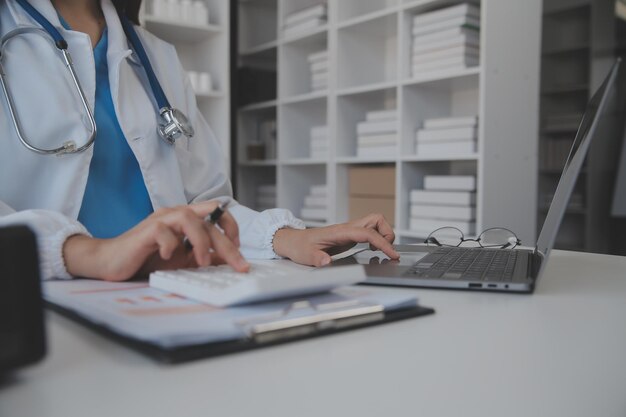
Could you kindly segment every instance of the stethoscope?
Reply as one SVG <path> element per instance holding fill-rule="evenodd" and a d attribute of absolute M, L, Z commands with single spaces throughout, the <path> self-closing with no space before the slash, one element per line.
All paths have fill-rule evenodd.
<path fill-rule="evenodd" d="M 47 155 L 59 155 L 79 153 L 93 145 L 96 135 L 96 124 L 94 116 L 76 74 L 68 49 L 68 44 L 56 28 L 26 0 L 15 0 L 43 28 L 29 27 L 19 27 L 6 34 L 0 41 L 0 83 L 7 103 L 14 128 L 21 143 L 28 149 L 38 154 Z M 65 65 L 68 69 L 88 120 L 90 131 L 90 135 L 86 143 L 79 147 L 74 140 L 67 141 L 57 148 L 53 149 L 45 149 L 35 146 L 26 138 L 19 120 L 2 65 L 5 47 L 9 41 L 17 36 L 28 33 L 33 34 L 39 34 L 49 39 L 60 52 Z M 186 116 L 179 110 L 172 107 L 169 103 L 154 72 L 144 48 L 132 24 L 119 9 L 118 14 L 125 33 L 132 47 L 139 58 L 145 71 L 159 109 L 159 121 L 158 132 L 161 138 L 172 146 L 181 135 L 190 138 L 194 135 L 194 129 Z"/>

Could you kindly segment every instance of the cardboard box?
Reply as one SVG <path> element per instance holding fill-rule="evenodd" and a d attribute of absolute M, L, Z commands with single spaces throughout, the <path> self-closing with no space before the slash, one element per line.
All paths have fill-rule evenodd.
<path fill-rule="evenodd" d="M 350 196 L 385 198 L 395 199 L 395 166 L 367 166 L 365 167 L 351 167 L 349 170 L 349 192 Z"/>
<path fill-rule="evenodd" d="M 379 198 L 357 197 L 351 196 L 349 199 L 349 217 L 351 221 L 365 216 L 371 213 L 381 213 L 392 226 L 395 224 L 395 202 L 394 198 Z"/>

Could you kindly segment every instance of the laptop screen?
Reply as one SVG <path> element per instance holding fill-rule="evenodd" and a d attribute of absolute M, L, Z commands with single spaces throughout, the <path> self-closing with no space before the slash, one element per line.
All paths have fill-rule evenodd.
<path fill-rule="evenodd" d="M 598 123 L 606 109 L 611 94 L 615 93 L 615 85 L 621 60 L 618 60 L 601 86 L 592 97 L 583 116 L 560 179 L 537 242 L 536 251 L 547 257 L 555 242 L 559 227 L 586 156 L 590 144 L 594 137 Z"/>

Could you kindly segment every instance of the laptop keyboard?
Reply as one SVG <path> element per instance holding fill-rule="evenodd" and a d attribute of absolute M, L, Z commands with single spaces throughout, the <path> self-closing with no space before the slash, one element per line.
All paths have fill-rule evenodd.
<path fill-rule="evenodd" d="M 498 249 L 450 247 L 441 247 L 423 258 L 410 269 L 407 273 L 421 278 L 436 279 L 459 279 L 477 281 L 487 281 L 512 282 L 514 269 L 519 251 Z"/>

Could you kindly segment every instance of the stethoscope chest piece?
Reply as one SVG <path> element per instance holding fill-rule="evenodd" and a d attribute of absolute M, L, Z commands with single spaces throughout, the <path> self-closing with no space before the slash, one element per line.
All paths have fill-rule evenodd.
<path fill-rule="evenodd" d="M 158 130 L 159 135 L 169 144 L 173 145 L 178 138 L 182 136 L 189 138 L 193 137 L 194 133 L 195 133 L 193 127 L 187 117 L 180 111 L 174 108 L 165 107 L 160 109 L 160 119 Z"/>

